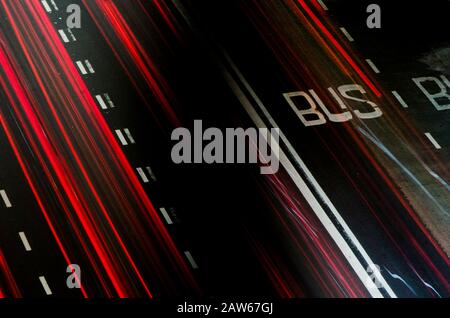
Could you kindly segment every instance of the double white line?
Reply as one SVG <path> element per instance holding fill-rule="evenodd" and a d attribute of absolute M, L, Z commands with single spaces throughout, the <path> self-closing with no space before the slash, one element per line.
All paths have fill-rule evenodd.
<path fill-rule="evenodd" d="M 295 161 L 296 165 L 300 168 L 322 201 L 328 208 L 331 212 L 345 235 L 351 243 L 352 247 L 350 245 L 324 210 L 319 202 L 312 192 L 307 183 L 301 176 L 291 161 L 280 147 L 279 159 L 281 164 L 288 173 L 299 190 L 308 202 L 322 224 L 333 239 L 349 263 L 372 297 L 379 298 L 384 298 L 382 294 L 369 274 L 356 256 L 353 249 L 356 249 L 370 268 L 375 268 L 376 266 L 346 223 L 324 191 L 281 130 L 280 135 L 281 139 L 286 146 L 291 156 Z M 256 126 L 262 128 L 267 128 L 266 124 L 238 84 L 227 70 L 224 67 L 224 75 L 229 85 Z M 225 58 L 237 76 L 239 80 L 265 117 L 273 128 L 279 128 L 267 109 L 246 80 L 228 55 L 224 52 Z M 380 273 L 376 277 L 377 281 L 386 291 L 390 297 L 396 297 L 396 295 Z"/>

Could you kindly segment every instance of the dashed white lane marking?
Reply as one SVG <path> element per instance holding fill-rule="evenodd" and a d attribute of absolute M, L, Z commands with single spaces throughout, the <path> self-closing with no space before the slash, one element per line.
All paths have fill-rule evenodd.
<path fill-rule="evenodd" d="M 24 232 L 19 232 L 19 236 L 23 244 L 25 249 L 27 252 L 32 250 L 32 249 L 26 236 Z"/>
<path fill-rule="evenodd" d="M 123 146 L 127 146 L 128 144 L 128 143 L 123 134 L 121 130 L 117 129 L 119 130 L 115 130 L 116 134 L 118 137 L 120 141 Z"/>
<path fill-rule="evenodd" d="M 322 8 L 326 11 L 328 11 L 328 8 L 322 0 L 317 0 L 317 1 Z"/>
<path fill-rule="evenodd" d="M 108 104 L 111 108 L 114 108 L 115 106 L 110 97 L 109 94 L 105 93 L 104 96 Z"/>
<path fill-rule="evenodd" d="M 0 190 L 0 195 L 2 198 L 6 207 L 9 208 L 13 207 L 12 206 L 12 205 L 5 190 Z"/>
<path fill-rule="evenodd" d="M 374 64 L 372 60 L 368 59 L 366 59 L 366 61 L 370 67 L 371 67 L 374 72 L 378 74 L 379 72 L 380 74 L 380 71 L 375 64 Z"/>
<path fill-rule="evenodd" d="M 70 42 L 69 39 L 66 34 L 64 30 L 62 29 L 61 29 L 57 31 L 59 32 L 59 33 L 63 41 L 63 42 L 67 43 Z"/>
<path fill-rule="evenodd" d="M 146 167 L 148 174 L 149 172 L 149 174 L 153 181 L 157 181 L 157 179 L 154 173 L 153 174 L 153 170 L 148 166 Z"/>
<path fill-rule="evenodd" d="M 185 251 L 184 253 L 186 257 L 191 265 L 192 268 L 194 269 L 198 269 L 198 266 L 194 259 L 192 255 L 189 251 Z"/>
<path fill-rule="evenodd" d="M 105 94 L 101 95 L 96 95 L 95 97 L 99 104 L 102 109 L 104 110 L 108 109 L 108 105 L 110 109 L 111 108 L 115 108 L 115 106 L 110 97 L 106 92 Z"/>
<path fill-rule="evenodd" d="M 426 134 L 425 132 L 425 135 L 430 141 L 436 149 L 442 149 L 442 147 L 440 145 L 431 134 L 432 133 L 427 132 Z"/>
<path fill-rule="evenodd" d="M 95 71 L 92 66 L 93 65 L 89 62 L 90 61 L 86 59 L 85 62 L 86 66 L 91 74 L 94 74 L 95 72 Z"/>
<path fill-rule="evenodd" d="M 141 178 L 144 183 L 149 183 L 149 180 L 144 171 L 142 168 L 139 167 L 137 168 L 136 169 Z"/>
<path fill-rule="evenodd" d="M 82 74 L 83 75 L 84 75 L 88 74 L 86 69 L 83 63 L 84 62 L 78 61 L 77 60 L 76 65 L 77 65 L 79 69 Z"/>
<path fill-rule="evenodd" d="M 105 110 L 108 108 L 106 104 L 101 95 L 96 95 L 95 97 L 97 100 L 101 108 Z"/>
<path fill-rule="evenodd" d="M 44 276 L 40 276 L 39 279 L 43 287 L 46 294 L 47 295 L 52 295 L 52 292 Z"/>
<path fill-rule="evenodd" d="M 169 215 L 167 211 L 164 207 L 161 207 L 160 209 L 161 213 L 163 216 L 167 224 L 171 225 L 172 223 L 173 225 L 173 222 Z"/>
<path fill-rule="evenodd" d="M 58 11 L 59 10 L 54 0 L 51 0 L 51 3 L 55 10 L 56 11 Z"/>
<path fill-rule="evenodd" d="M 340 28 L 340 29 L 342 32 L 350 42 L 354 42 L 354 39 L 347 30 L 343 27 Z"/>
<path fill-rule="evenodd" d="M 71 29 L 72 28 L 68 28 L 67 31 L 69 34 L 72 40 L 73 41 L 77 41 L 77 40 L 74 34 Z"/>
<path fill-rule="evenodd" d="M 404 100 L 399 94 L 397 91 L 392 91 L 392 93 L 394 96 L 404 108 L 408 108 L 408 106 L 406 102 Z"/>
<path fill-rule="evenodd" d="M 46 0 L 42 0 L 41 2 L 43 6 L 46 11 L 46 12 L 51 13 L 52 11 L 52 10 L 47 1 Z"/>
<path fill-rule="evenodd" d="M 134 144 L 136 143 L 129 129 L 125 128 L 127 129 L 124 129 L 124 131 L 130 142 L 130 143 Z"/>
<path fill-rule="evenodd" d="M 134 144 L 136 143 L 129 129 L 125 128 L 124 131 L 124 133 L 119 129 L 115 130 L 116 133 L 119 139 L 123 146 L 127 146 L 129 143 Z M 126 136 L 128 139 L 128 140 L 124 137 Z M 123 134 L 125 133 L 125 135 Z"/>

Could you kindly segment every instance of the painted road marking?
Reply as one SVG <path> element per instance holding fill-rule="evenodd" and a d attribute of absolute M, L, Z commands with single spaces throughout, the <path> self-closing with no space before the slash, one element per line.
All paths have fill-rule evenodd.
<path fill-rule="evenodd" d="M 19 237 L 20 237 L 26 251 L 31 251 L 32 249 L 26 236 L 24 232 L 19 232 Z"/>
<path fill-rule="evenodd" d="M 51 13 L 52 11 L 51 7 L 49 5 L 46 0 L 45 0 L 41 1 L 41 2 L 43 6 L 46 11 L 46 12 Z"/>
<path fill-rule="evenodd" d="M 40 276 L 39 279 L 43 287 L 46 294 L 48 295 L 52 295 L 52 292 L 44 276 Z"/>
<path fill-rule="evenodd" d="M 9 208 L 13 207 L 12 206 L 12 205 L 5 190 L 0 190 L 0 195 L 2 198 L 6 207 Z"/>
<path fill-rule="evenodd" d="M 170 225 L 174 223 L 173 222 L 169 215 L 167 211 L 164 207 L 161 207 L 160 209 L 161 213 L 166 221 L 166 223 Z"/>
<path fill-rule="evenodd" d="M 136 143 L 131 133 L 127 127 L 125 130 L 124 128 L 124 131 L 129 140 L 131 144 L 135 144 Z"/>
<path fill-rule="evenodd" d="M 344 232 L 343 236 L 322 207 L 319 202 L 294 165 L 284 152 L 280 150 L 279 160 L 289 174 L 296 185 L 329 233 L 345 256 L 347 260 L 362 282 L 366 287 L 372 297 L 383 298 L 383 294 L 379 290 L 372 280 L 366 270 L 366 265 L 374 266 L 373 262 L 359 241 L 339 213 L 336 208 L 293 147 L 282 131 L 280 131 L 280 137 L 288 149 L 290 155 L 295 161 L 296 166 L 300 168 L 319 196 L 321 201 L 328 207 Z M 231 74 L 225 71 L 224 75 L 231 88 L 240 101 L 243 107 L 258 127 L 267 128 L 266 124 L 252 104 L 252 103 Z M 245 89 L 246 89 L 262 113 L 270 123 L 273 128 L 279 128 L 279 127 L 260 99 L 226 52 L 223 52 L 229 64 Z M 396 298 L 397 296 L 384 278 L 380 276 L 380 282 L 390 297 Z M 365 260 L 365 265 L 363 265 L 355 254 L 352 248 L 355 248 Z M 347 239 L 351 242 L 351 248 Z"/>
<path fill-rule="evenodd" d="M 375 73 L 379 74 L 380 72 L 380 71 L 373 62 L 372 60 L 368 59 L 366 59 L 366 61 L 371 68 L 372 68 Z"/>
<path fill-rule="evenodd" d="M 82 74 L 83 75 L 84 75 L 88 74 L 84 65 L 81 61 L 77 61 L 76 64 L 77 65 L 79 69 Z"/>
<path fill-rule="evenodd" d="M 193 269 L 198 269 L 198 266 L 194 259 L 192 255 L 189 251 L 186 251 L 184 252 L 186 257 L 191 265 Z"/>
<path fill-rule="evenodd" d="M 350 42 L 354 42 L 354 39 L 353 38 L 349 33 L 344 27 L 341 27 L 340 29 L 342 32 L 347 38 Z"/>
<path fill-rule="evenodd" d="M 64 30 L 62 29 L 61 29 L 57 31 L 59 32 L 59 33 L 63 41 L 63 42 L 67 43 L 70 42 L 69 39 L 66 34 Z"/>
<path fill-rule="evenodd" d="M 76 42 L 74 41 L 78 41 L 77 40 L 71 29 L 72 28 L 68 28 L 67 30 L 72 40 L 72 41 Z"/>
<path fill-rule="evenodd" d="M 141 178 L 144 183 L 149 183 L 149 180 L 146 175 L 143 169 L 139 167 L 137 168 L 136 169 Z"/>
<path fill-rule="evenodd" d="M 128 144 L 128 143 L 123 134 L 121 130 L 117 129 L 119 130 L 115 130 L 116 134 L 118 137 L 120 141 L 123 146 L 127 146 Z"/>
<path fill-rule="evenodd" d="M 394 96 L 404 108 L 408 108 L 408 106 L 406 102 L 404 100 L 399 94 L 397 91 L 392 91 L 392 93 Z"/>
<path fill-rule="evenodd" d="M 148 165 L 146 168 L 149 174 L 153 181 L 157 181 L 157 179 L 152 170 Z"/>
<path fill-rule="evenodd" d="M 111 108 L 114 108 L 115 106 L 110 97 L 109 94 L 105 93 L 104 96 L 107 102 Z"/>
<path fill-rule="evenodd" d="M 85 62 L 86 66 L 91 74 L 94 74 L 95 72 L 95 71 L 92 66 L 93 65 L 89 62 L 90 61 L 86 59 Z"/>
<path fill-rule="evenodd" d="M 322 8 L 326 11 L 328 11 L 328 8 L 322 0 L 317 0 L 317 1 Z"/>
<path fill-rule="evenodd" d="M 59 10 L 54 0 L 51 0 L 51 4 L 52 4 L 56 12 L 57 11 Z"/>
<path fill-rule="evenodd" d="M 430 141 L 436 149 L 442 149 L 442 148 L 439 144 L 431 134 L 432 133 L 427 132 L 426 134 L 425 132 L 425 135 Z"/>
<path fill-rule="evenodd" d="M 108 108 L 101 95 L 96 95 L 95 97 L 97 100 L 101 108 L 105 110 Z"/>

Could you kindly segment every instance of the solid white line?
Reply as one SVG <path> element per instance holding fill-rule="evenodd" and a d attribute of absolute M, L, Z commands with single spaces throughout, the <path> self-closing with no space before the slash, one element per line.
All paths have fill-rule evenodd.
<path fill-rule="evenodd" d="M 124 131 L 126 135 L 132 144 L 135 144 L 136 143 L 131 133 L 127 127 L 125 130 L 124 128 Z"/>
<path fill-rule="evenodd" d="M 12 206 L 12 205 L 9 199 L 5 190 L 0 190 L 0 195 L 2 198 L 4 202 L 6 207 L 9 208 L 13 207 Z"/>
<path fill-rule="evenodd" d="M 322 0 L 317 0 L 317 1 L 320 5 L 325 11 L 328 11 L 328 8 Z"/>
<path fill-rule="evenodd" d="M 104 109 L 104 110 L 108 108 L 103 99 L 101 95 L 96 95 L 95 97 L 97 100 L 101 108 Z"/>
<path fill-rule="evenodd" d="M 70 42 L 69 39 L 66 34 L 64 30 L 62 29 L 61 29 L 57 31 L 59 32 L 59 33 L 63 41 L 63 42 L 67 43 Z"/>
<path fill-rule="evenodd" d="M 280 162 L 289 174 L 296 185 L 315 212 L 319 219 L 338 246 L 372 297 L 383 297 L 366 270 L 362 265 L 347 242 L 323 209 L 303 179 L 285 154 L 283 150 L 280 150 Z M 280 136 L 292 156 L 320 197 L 320 198 L 332 212 L 333 216 L 342 228 L 344 234 L 351 242 L 354 248 L 356 248 L 370 267 L 375 265 L 356 237 L 324 191 L 293 147 L 282 131 L 280 129 Z M 257 127 L 263 128 L 267 128 L 265 123 L 247 98 L 231 75 L 224 69 L 224 74 L 232 89 L 251 118 Z M 226 58 L 233 69 L 262 112 L 268 120 L 273 128 L 279 128 L 265 106 L 232 61 L 228 55 L 224 52 Z M 397 297 L 382 276 L 380 282 L 391 297 Z"/>
<path fill-rule="evenodd" d="M 430 133 L 426 132 L 428 133 L 425 133 L 425 135 L 430 141 L 436 149 L 442 149 L 442 148 L 439 144 Z"/>
<path fill-rule="evenodd" d="M 354 39 L 353 38 L 349 33 L 344 27 L 341 27 L 340 29 L 342 32 L 347 38 L 350 42 L 354 42 Z"/>
<path fill-rule="evenodd" d="M 40 276 L 39 279 L 47 295 L 52 295 L 52 292 L 44 276 Z"/>
<path fill-rule="evenodd" d="M 83 75 L 84 75 L 88 74 L 84 65 L 81 61 L 77 61 L 76 64 L 80 70 L 82 74 Z"/>
<path fill-rule="evenodd" d="M 90 61 L 86 59 L 85 62 L 86 65 L 90 73 L 93 74 L 95 73 L 95 71 L 92 66 L 93 65 L 89 62 Z"/>
<path fill-rule="evenodd" d="M 145 174 L 145 173 L 142 168 L 141 169 L 140 167 L 136 169 L 141 178 L 144 183 L 149 183 L 149 180 Z"/>
<path fill-rule="evenodd" d="M 173 224 L 173 222 L 169 215 L 167 211 L 164 207 L 161 207 L 160 209 L 161 213 L 166 221 L 169 225 Z"/>
<path fill-rule="evenodd" d="M 374 64 L 372 60 L 368 59 L 366 59 L 366 61 L 371 68 L 372 68 L 375 73 L 379 74 L 380 72 L 380 71 L 375 64 Z"/>
<path fill-rule="evenodd" d="M 193 269 L 198 269 L 198 266 L 193 257 L 189 251 L 186 251 L 184 252 Z"/>
<path fill-rule="evenodd" d="M 21 239 L 23 244 L 26 251 L 31 251 L 32 249 L 26 236 L 24 232 L 19 232 L 19 236 Z"/>
<path fill-rule="evenodd" d="M 41 2 L 44 7 L 44 9 L 47 11 L 45 12 L 51 13 L 52 11 L 49 5 L 46 0 L 42 0 Z"/>
<path fill-rule="evenodd" d="M 128 143 L 123 134 L 121 131 L 122 130 L 115 130 L 116 133 L 120 141 L 123 146 L 127 146 L 128 144 Z"/>
<path fill-rule="evenodd" d="M 394 96 L 404 108 L 408 108 L 408 106 L 406 102 L 404 100 L 399 94 L 397 91 L 392 91 L 392 93 Z"/>

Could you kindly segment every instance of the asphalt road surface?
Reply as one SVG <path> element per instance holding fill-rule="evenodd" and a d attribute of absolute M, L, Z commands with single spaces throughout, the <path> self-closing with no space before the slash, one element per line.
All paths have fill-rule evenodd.
<path fill-rule="evenodd" d="M 235 0 L 200 1 L 0 0 L 0 297 L 142 297 L 161 298 L 188 295 L 219 296 L 318 297 L 450 297 L 450 184 L 450 116 L 450 40 L 447 23 L 450 2 L 435 0 L 419 7 L 405 2 L 379 1 L 381 29 L 367 27 L 369 1 L 320 0 L 247 1 Z M 171 158 L 171 132 L 178 127 L 193 128 L 194 120 L 202 120 L 204 127 L 280 128 L 279 172 L 262 176 L 256 164 L 175 164 Z M 80 6 L 81 28 L 68 28 L 67 21 L 73 16 L 65 10 L 72 5 Z"/>

